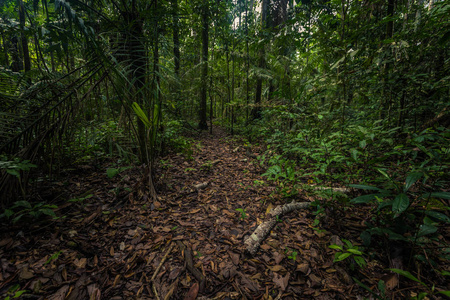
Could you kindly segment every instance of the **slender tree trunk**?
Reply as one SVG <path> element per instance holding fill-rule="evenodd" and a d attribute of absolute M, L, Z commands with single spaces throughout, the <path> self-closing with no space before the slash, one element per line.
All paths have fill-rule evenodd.
<path fill-rule="evenodd" d="M 144 102 L 143 89 L 145 81 L 145 76 L 146 72 L 145 68 L 146 64 L 146 59 L 144 54 L 146 53 L 144 44 L 142 42 L 144 39 L 144 35 L 142 25 L 142 21 L 135 6 L 135 2 L 134 0 L 132 6 L 128 11 L 124 12 L 124 16 L 129 26 L 129 31 L 127 34 L 127 45 L 128 55 L 130 59 L 133 79 L 134 99 L 146 112 L 146 106 Z M 137 116 L 137 133 L 139 145 L 139 157 L 142 163 L 150 164 L 147 153 L 146 135 L 145 126 L 141 120 Z"/>
<path fill-rule="evenodd" d="M 24 64 L 24 71 L 27 72 L 31 70 L 31 63 L 28 46 L 28 42 L 27 38 L 25 34 L 25 14 L 23 2 L 22 0 L 18 0 L 19 8 L 19 16 L 21 32 L 21 39 L 22 49 Z"/>
<path fill-rule="evenodd" d="M 253 119 L 257 119 L 261 118 L 260 109 L 262 94 L 262 77 L 258 75 L 256 86 L 254 107 L 251 114 Z M 268 28 L 267 21 L 268 8 L 269 0 L 262 0 L 261 23 L 261 32 L 263 32 Z M 262 46 L 261 44 L 258 53 L 258 67 L 262 69 L 265 67 L 265 55 L 264 42 Z"/>
<path fill-rule="evenodd" d="M 208 72 L 208 52 L 209 30 L 209 7 L 208 3 L 204 3 L 202 9 L 202 59 L 201 74 L 201 95 L 200 100 L 199 119 L 199 130 L 208 130 L 207 119 L 207 88 L 208 84 L 207 80 Z"/>
<path fill-rule="evenodd" d="M 386 111 L 389 120 L 390 116 L 390 113 L 392 105 L 392 100 L 391 85 L 389 82 L 390 78 L 390 74 L 392 66 L 392 63 L 386 63 L 384 66 L 384 89 L 383 87 L 384 96 L 382 100 L 382 107 L 380 112 L 380 116 L 383 120 L 386 116 Z M 386 39 L 389 39 L 393 37 L 394 27 L 394 21 L 390 20 L 386 25 Z M 395 0 L 387 0 L 387 17 L 392 18 L 394 14 Z"/>
<path fill-rule="evenodd" d="M 13 72 L 19 72 L 23 67 L 22 62 L 20 58 L 19 51 L 18 40 L 17 36 L 13 36 L 11 40 L 10 47 L 11 54 L 12 58 L 11 68 Z"/>
<path fill-rule="evenodd" d="M 3 45 L 3 55 L 4 57 L 2 63 L 5 66 L 9 66 L 9 56 L 8 54 L 9 42 L 5 37 L 3 30 L 1 33 Z"/>
<path fill-rule="evenodd" d="M 245 3 L 245 20 L 246 40 L 246 122 L 250 121 L 249 120 L 249 73 L 250 65 L 249 46 L 249 42 L 248 23 L 249 15 L 248 4 L 248 0 L 246 0 Z"/>
<path fill-rule="evenodd" d="M 178 0 L 172 0 L 171 5 L 172 3 L 172 10 L 173 14 L 172 18 L 173 30 L 173 43 L 174 63 L 174 71 L 177 77 L 179 77 L 180 63 L 180 50 L 179 35 L 178 4 Z"/>

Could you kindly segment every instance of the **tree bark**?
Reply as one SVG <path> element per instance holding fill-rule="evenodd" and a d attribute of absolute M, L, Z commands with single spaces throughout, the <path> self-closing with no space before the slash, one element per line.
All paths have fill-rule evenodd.
<path fill-rule="evenodd" d="M 207 89 L 208 83 L 207 79 L 208 73 L 208 53 L 209 31 L 209 4 L 204 2 L 202 9 L 202 55 L 201 78 L 201 95 L 200 100 L 199 119 L 199 130 L 208 130 L 207 119 Z"/>
<path fill-rule="evenodd" d="M 251 113 L 253 119 L 260 119 L 261 115 L 260 109 L 262 94 L 262 80 L 261 76 L 258 76 L 256 86 L 254 106 Z M 265 31 L 268 27 L 267 21 L 268 7 L 269 0 L 263 0 L 262 4 L 261 15 L 261 33 Z M 261 45 L 258 54 L 258 67 L 262 69 L 265 67 L 265 52 L 264 45 Z"/>
<path fill-rule="evenodd" d="M 271 218 L 259 225 L 253 233 L 243 242 L 246 246 L 246 252 L 252 256 L 255 255 L 260 246 L 265 239 L 276 224 L 280 217 L 292 211 L 309 207 L 312 204 L 309 202 L 294 202 L 277 207 L 270 212 Z"/>

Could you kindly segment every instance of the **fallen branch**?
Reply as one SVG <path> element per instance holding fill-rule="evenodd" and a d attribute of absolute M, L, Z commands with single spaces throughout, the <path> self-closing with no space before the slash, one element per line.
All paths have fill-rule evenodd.
<path fill-rule="evenodd" d="M 156 299 L 160 299 L 155 285 L 154 280 L 159 272 L 163 264 L 167 258 L 169 254 L 172 250 L 174 246 L 174 244 L 171 244 L 168 250 L 163 257 L 160 263 L 156 269 L 150 281 L 152 282 L 152 288 L 155 295 Z"/>
<path fill-rule="evenodd" d="M 282 206 L 278 206 L 270 212 L 271 218 L 258 226 L 251 236 L 246 239 L 244 243 L 247 247 L 246 250 L 251 256 L 255 255 L 257 251 L 261 244 L 265 239 L 276 224 L 278 218 L 286 214 L 295 210 L 309 207 L 312 204 L 309 202 L 291 202 L 293 203 L 286 204 Z"/>
<path fill-rule="evenodd" d="M 199 290 L 201 294 L 204 291 L 205 287 L 205 278 L 201 272 L 196 268 L 195 267 L 193 263 L 192 252 L 191 250 L 186 248 L 184 244 L 180 241 L 177 241 L 177 245 L 179 246 L 180 250 L 183 254 L 184 251 L 184 258 L 186 263 L 186 267 L 191 273 L 194 277 L 199 283 Z"/>
<path fill-rule="evenodd" d="M 340 187 L 342 188 L 336 187 L 314 187 L 314 190 L 319 191 L 317 190 L 324 191 L 331 190 L 332 192 L 336 192 L 347 193 L 351 192 L 351 190 L 350 188 Z"/>

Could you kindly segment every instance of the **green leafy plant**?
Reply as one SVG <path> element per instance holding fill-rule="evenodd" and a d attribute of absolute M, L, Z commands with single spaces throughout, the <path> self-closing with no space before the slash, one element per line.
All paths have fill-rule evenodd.
<path fill-rule="evenodd" d="M 239 208 L 235 209 L 235 210 L 240 213 L 240 220 L 243 220 L 247 217 L 245 209 L 241 208 Z"/>
<path fill-rule="evenodd" d="M 418 283 L 427 288 L 428 292 L 422 292 L 420 293 L 415 297 L 413 299 L 421 300 L 428 296 L 432 295 L 441 294 L 447 296 L 445 297 L 450 297 L 450 290 L 443 291 L 439 291 L 435 290 L 435 286 L 434 285 L 430 287 L 422 281 L 417 278 L 409 272 L 404 270 L 394 268 L 388 269 L 393 272 L 403 276 Z M 449 276 L 450 274 L 449 272 L 447 272 L 442 275 L 446 275 Z"/>
<path fill-rule="evenodd" d="M 361 269 L 362 268 L 366 266 L 366 261 L 363 256 L 364 254 L 359 248 L 359 247 L 354 245 L 349 241 L 345 239 L 341 239 L 344 243 L 344 245 L 342 246 L 334 244 L 335 245 L 330 245 L 329 248 L 334 249 L 339 251 L 335 253 L 335 254 L 334 262 L 339 262 L 344 260 L 350 257 L 352 257 Z"/>
<path fill-rule="evenodd" d="M 54 219 L 58 218 L 53 210 L 54 209 L 59 208 L 55 205 L 40 203 L 33 205 L 27 201 L 23 200 L 21 201 L 16 201 L 10 208 L 6 209 L 0 216 L 0 218 L 5 218 L 9 219 L 12 218 L 12 222 L 15 223 L 27 216 L 36 219 L 44 215 L 52 217 Z"/>
<path fill-rule="evenodd" d="M 288 259 L 291 259 L 295 264 L 297 256 L 298 252 L 296 250 L 292 250 L 286 247 L 285 252 L 287 255 L 288 253 Z"/>
<path fill-rule="evenodd" d="M 59 251 L 51 255 L 44 265 L 46 265 L 52 262 L 52 261 L 56 261 L 63 252 L 62 251 L 62 250 Z"/>
<path fill-rule="evenodd" d="M 112 178 L 124 171 L 133 168 L 130 166 L 128 167 L 110 168 L 109 167 L 106 171 L 108 178 Z"/>
<path fill-rule="evenodd" d="M 24 293 L 28 292 L 28 290 L 20 290 L 20 285 L 16 284 L 17 285 L 14 285 L 10 288 L 9 288 L 7 292 L 7 296 L 3 299 L 5 300 L 16 299 L 21 297 Z"/>
<path fill-rule="evenodd" d="M 9 174 L 14 176 L 20 179 L 21 175 L 20 174 L 21 171 L 28 171 L 32 168 L 36 168 L 37 167 L 35 164 L 31 164 L 29 160 L 20 160 L 19 158 L 15 158 L 12 160 L 8 160 L 5 156 L 1 156 L 0 159 L 0 170 L 4 170 Z"/>
<path fill-rule="evenodd" d="M 68 200 L 68 202 L 80 203 L 84 202 L 84 200 L 88 199 L 94 196 L 92 195 L 94 194 L 88 194 L 88 195 L 77 198 L 73 198 Z"/>

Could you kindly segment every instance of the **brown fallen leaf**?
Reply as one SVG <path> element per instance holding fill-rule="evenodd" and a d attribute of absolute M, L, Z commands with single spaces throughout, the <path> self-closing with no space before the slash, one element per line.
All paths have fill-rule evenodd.
<path fill-rule="evenodd" d="M 391 290 L 398 286 L 399 281 L 398 279 L 398 275 L 393 273 L 392 274 L 388 274 L 382 277 L 381 280 L 382 280 L 386 283 L 385 284 L 387 290 Z"/>
<path fill-rule="evenodd" d="M 86 267 L 87 262 L 87 258 L 83 258 L 79 259 L 75 259 L 73 263 L 76 267 L 82 269 Z"/>
<path fill-rule="evenodd" d="M 234 265 L 238 265 L 239 264 L 240 256 L 240 255 L 231 251 L 228 251 L 228 255 L 229 254 L 232 261 Z"/>
<path fill-rule="evenodd" d="M 66 286 L 61 287 L 58 291 L 49 297 L 48 296 L 48 300 L 64 300 L 66 296 L 66 294 L 69 289 L 69 285 L 64 285 Z"/>
<path fill-rule="evenodd" d="M 310 274 L 309 277 L 311 285 L 311 287 L 317 287 L 321 286 L 321 278 L 320 278 L 314 274 Z"/>
<path fill-rule="evenodd" d="M 178 277 L 181 272 L 182 268 L 178 267 L 176 268 L 175 268 L 170 272 L 169 276 L 169 280 L 172 280 Z"/>
<path fill-rule="evenodd" d="M 199 285 L 196 281 L 191 287 L 189 291 L 186 295 L 184 299 L 185 300 L 195 300 L 197 297 L 199 290 Z"/>
<path fill-rule="evenodd" d="M 302 263 L 298 265 L 297 266 L 296 270 L 302 272 L 303 274 L 307 274 L 310 266 L 309 265 L 308 263 Z"/>
<path fill-rule="evenodd" d="M 277 273 L 274 273 L 274 275 L 273 280 L 276 285 L 280 287 L 281 291 L 285 291 L 287 286 L 289 282 L 289 280 L 290 274 L 288 273 L 284 276 L 281 275 Z"/>
<path fill-rule="evenodd" d="M 286 272 L 286 270 L 283 266 L 279 265 L 274 265 L 276 266 L 268 266 L 269 269 L 274 272 Z"/>
<path fill-rule="evenodd" d="M 256 282 L 250 279 L 244 274 L 240 272 L 239 271 L 239 275 L 241 276 L 241 285 L 245 287 L 249 290 L 253 292 L 258 292 L 259 290 L 259 284 Z"/>
<path fill-rule="evenodd" d="M 24 280 L 31 279 L 33 276 L 34 278 L 34 273 L 29 270 L 28 267 L 23 267 L 25 268 L 22 268 L 19 275 L 20 279 L 26 279 Z"/>
<path fill-rule="evenodd" d="M 274 259 L 276 264 L 278 265 L 285 257 L 286 256 L 282 253 L 275 252 L 274 255 Z"/>

